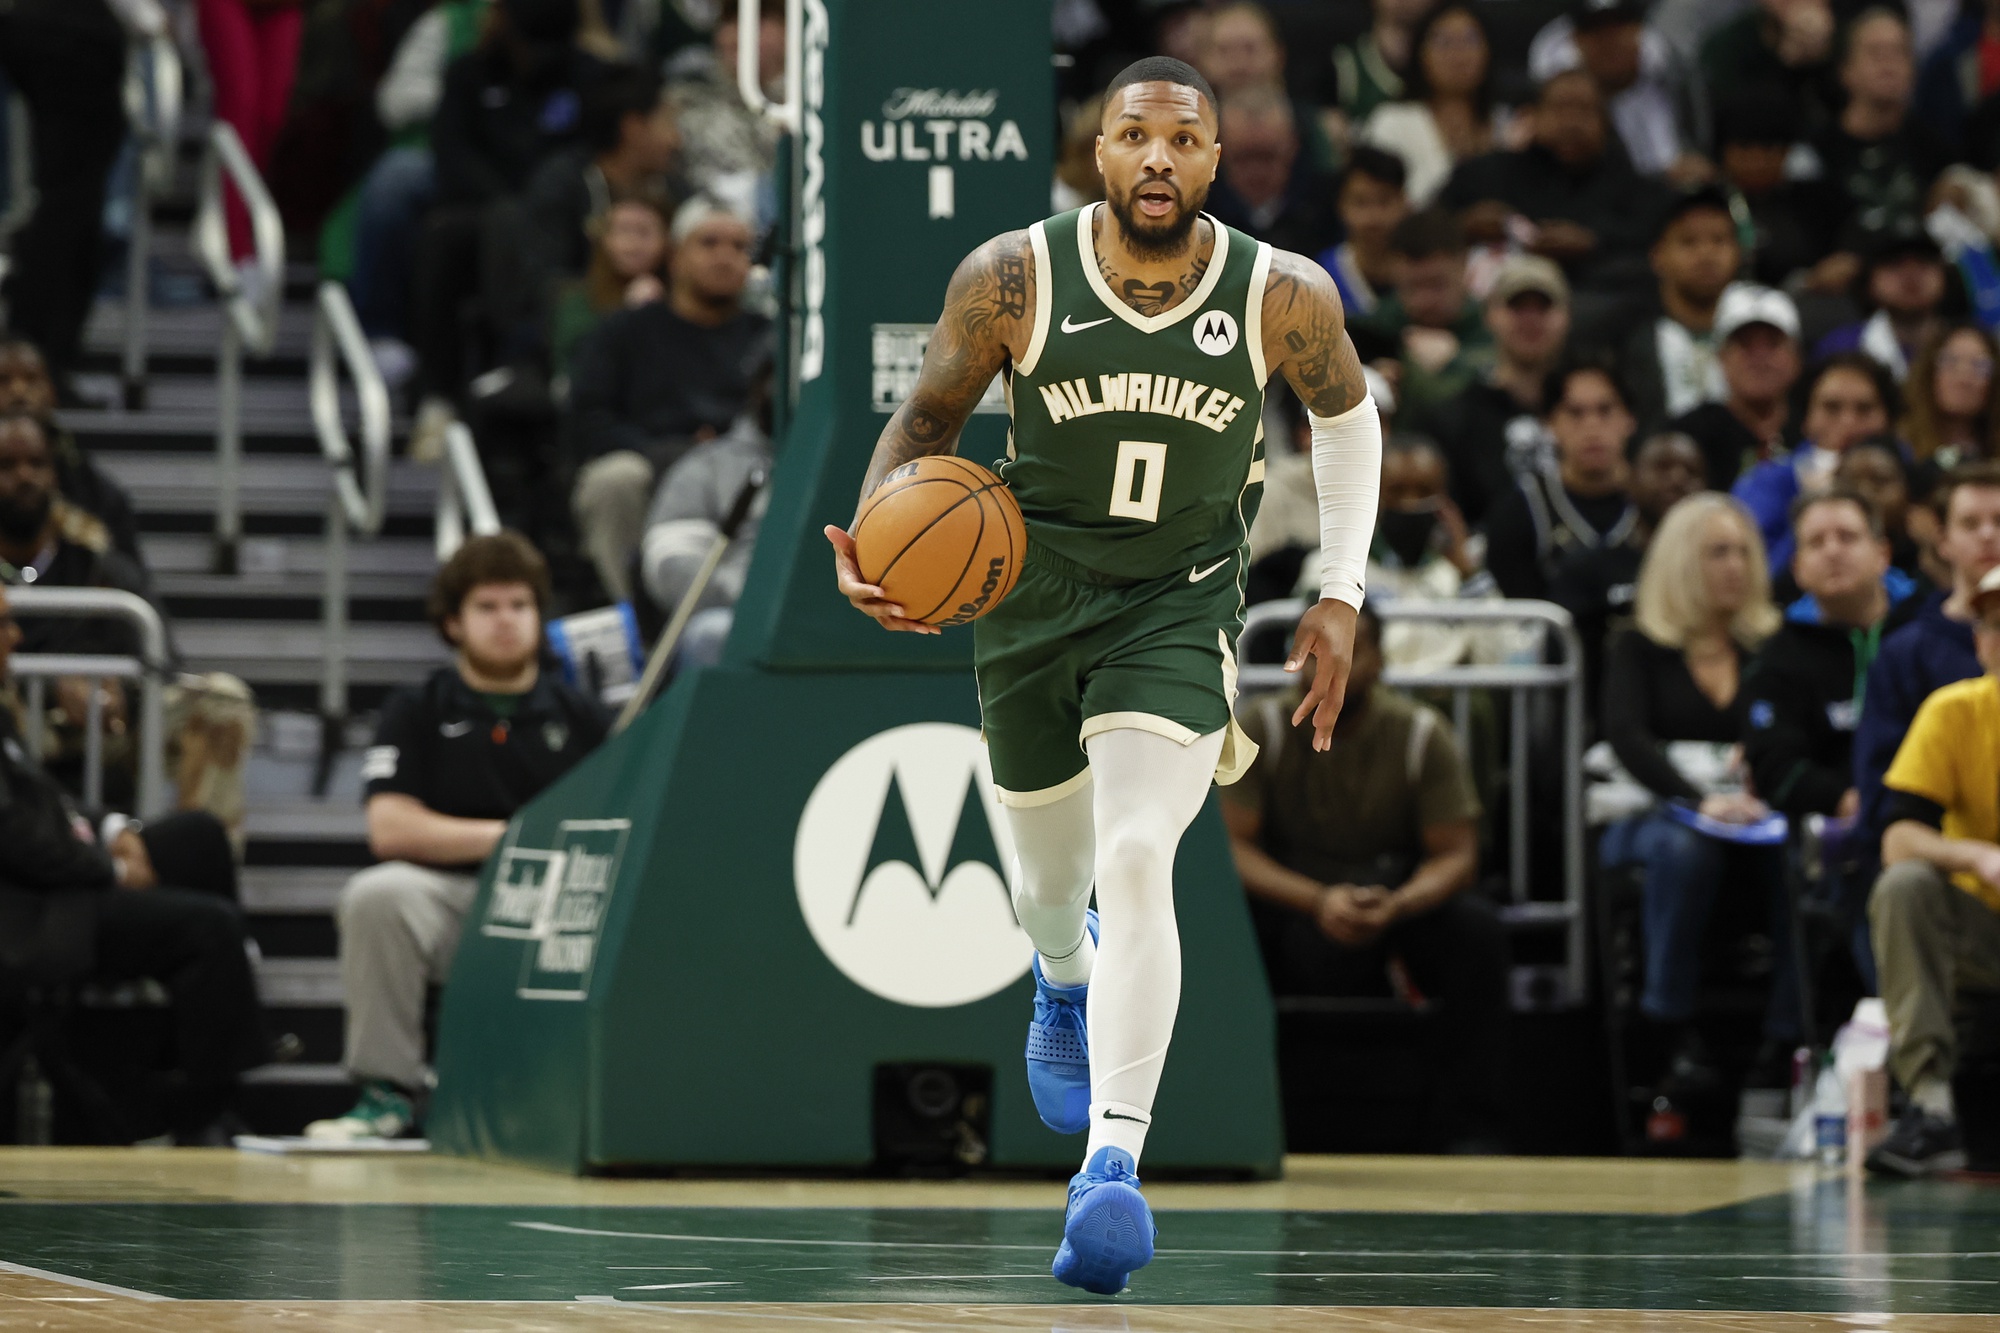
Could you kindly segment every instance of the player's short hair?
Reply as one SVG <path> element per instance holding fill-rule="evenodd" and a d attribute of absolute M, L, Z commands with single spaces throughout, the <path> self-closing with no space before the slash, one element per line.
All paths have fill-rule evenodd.
<path fill-rule="evenodd" d="M 552 597 L 550 571 L 544 556 L 523 536 L 511 530 L 468 538 L 435 574 L 426 609 L 435 629 L 448 645 L 456 647 L 445 631 L 446 620 L 460 614 L 467 599 L 478 587 L 497 584 L 526 584 L 535 599 L 538 612 L 545 618 Z"/>
<path fill-rule="evenodd" d="M 1105 108 L 1108 112 L 1117 93 L 1134 84 L 1150 82 L 1163 82 L 1192 87 L 1206 100 L 1212 113 L 1220 118 L 1220 102 L 1209 82 L 1197 69 L 1181 60 L 1162 56 L 1153 56 L 1140 59 L 1127 66 L 1111 80 L 1104 93 Z"/>

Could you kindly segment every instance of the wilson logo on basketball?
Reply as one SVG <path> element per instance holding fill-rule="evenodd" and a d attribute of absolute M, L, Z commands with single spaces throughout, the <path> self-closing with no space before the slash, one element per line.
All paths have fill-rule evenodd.
<path fill-rule="evenodd" d="M 995 556 L 989 563 L 987 575 L 974 600 L 961 604 L 954 616 L 937 623 L 942 627 L 950 627 L 969 622 L 983 613 L 998 587 L 1007 578 L 1007 559 Z"/>
<path fill-rule="evenodd" d="M 1220 356 L 1233 350 L 1237 345 L 1239 337 L 1238 325 L 1233 316 L 1224 311 L 1211 311 L 1204 314 L 1197 320 L 1193 334 L 1195 345 L 1204 352 L 1213 356 Z"/>

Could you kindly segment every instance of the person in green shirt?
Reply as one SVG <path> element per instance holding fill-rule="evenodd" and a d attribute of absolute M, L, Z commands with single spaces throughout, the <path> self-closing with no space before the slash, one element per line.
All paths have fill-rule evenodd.
<path fill-rule="evenodd" d="M 671 251 L 671 217 L 669 201 L 657 194 L 641 193 L 617 199 L 595 225 L 591 260 L 585 278 L 565 285 L 553 309 L 550 336 L 554 374 L 566 380 L 571 358 L 577 343 L 609 313 L 662 299 L 666 292 L 666 264 Z"/>
<path fill-rule="evenodd" d="M 1399 367 L 1398 402 L 1406 413 L 1419 413 L 1444 402 L 1476 380 L 1491 363 L 1492 339 L 1481 305 L 1470 296 L 1466 276 L 1467 247 L 1463 231 L 1455 219 L 1443 209 L 1427 209 L 1405 218 L 1390 235 L 1390 248 L 1397 276 L 1395 292 L 1383 298 L 1367 317 L 1354 319 L 1356 327 L 1393 346 Z"/>

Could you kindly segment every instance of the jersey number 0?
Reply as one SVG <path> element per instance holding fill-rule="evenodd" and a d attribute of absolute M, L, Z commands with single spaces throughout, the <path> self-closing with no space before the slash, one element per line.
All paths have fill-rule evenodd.
<path fill-rule="evenodd" d="M 1119 443 L 1113 486 L 1108 511 L 1112 517 L 1130 518 L 1150 523 L 1157 522 L 1163 485 L 1167 446 L 1163 443 L 1125 440 Z"/>

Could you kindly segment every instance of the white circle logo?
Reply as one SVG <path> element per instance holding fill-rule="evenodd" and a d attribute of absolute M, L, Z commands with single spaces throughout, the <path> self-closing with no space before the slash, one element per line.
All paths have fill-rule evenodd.
<path fill-rule="evenodd" d="M 1010 888 L 1017 873 L 1009 833 L 993 789 L 989 761 L 977 729 L 956 724 L 917 723 L 886 730 L 856 745 L 831 766 L 816 785 L 800 817 L 794 848 L 795 883 L 802 914 L 817 945 L 846 977 L 878 997 L 909 1006 L 937 1008 L 971 1004 L 1006 988 L 1029 969 L 1034 948 L 1014 917 Z"/>
<path fill-rule="evenodd" d="M 1196 347 L 1209 355 L 1220 356 L 1232 351 L 1238 344 L 1239 332 L 1236 320 L 1227 311 L 1211 310 L 1199 316 L 1194 325 L 1193 336 Z"/>

